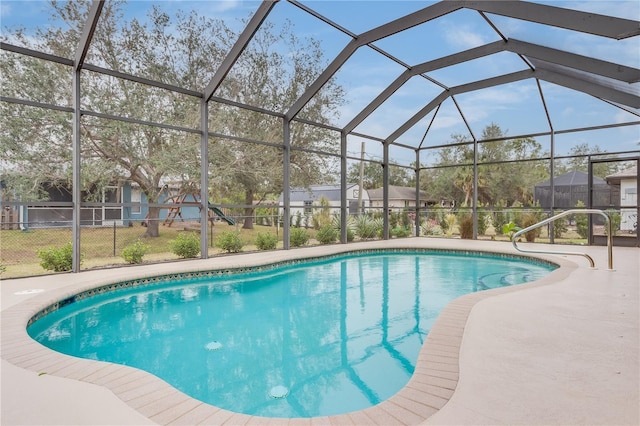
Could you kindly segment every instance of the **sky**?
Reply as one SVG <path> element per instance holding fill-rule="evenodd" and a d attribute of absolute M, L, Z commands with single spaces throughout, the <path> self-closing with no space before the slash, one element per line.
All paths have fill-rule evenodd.
<path fill-rule="evenodd" d="M 448 144 L 454 135 L 470 136 L 467 125 L 478 139 L 489 124 L 498 124 L 506 135 L 515 136 L 549 131 L 550 127 L 544 110 L 540 90 L 550 113 L 553 127 L 555 131 L 615 123 L 639 121 L 639 117 L 580 92 L 542 81 L 539 88 L 533 78 L 522 81 L 458 95 L 443 102 L 436 116 L 434 110 L 396 140 L 411 147 Z M 411 66 L 498 40 L 499 36 L 476 11 L 462 10 L 380 40 L 373 44 Z M 522 40 L 640 69 L 640 36 L 618 41 L 494 15 L 486 15 L 507 38 Z M 368 47 L 361 47 L 334 76 L 345 89 L 348 101 L 333 124 L 341 128 L 406 69 Z M 424 1 L 350 1 L 303 0 L 300 2 L 356 35 L 432 4 Z M 412 78 L 356 128 L 356 132 L 386 138 L 444 89 L 423 77 Z M 148 1 L 134 0 L 125 5 L 125 14 L 143 19 L 153 3 L 172 15 L 179 9 L 186 11 L 196 9 L 201 13 L 225 19 L 233 29 L 242 30 L 240 20 L 251 15 L 260 3 L 256 1 L 233 0 L 223 1 Z M 283 0 L 275 5 L 267 20 L 280 27 L 287 19 L 294 23 L 297 34 L 320 40 L 327 62 L 331 61 L 350 40 L 348 36 Z M 527 68 L 516 54 L 500 53 L 467 63 L 429 72 L 428 76 L 449 88 Z M 566 155 L 574 145 L 585 143 L 609 151 L 640 150 L 640 125 L 613 129 L 555 135 L 556 155 Z M 30 32 L 36 27 L 58 26 L 62 23 L 49 22 L 46 2 L 1 0 L 0 17 L 3 35 L 9 27 L 24 26 Z M 553 1 L 546 4 L 640 21 L 640 1 Z M 348 154 L 359 157 L 361 143 L 365 141 L 367 158 L 381 159 L 381 143 L 350 135 L 348 139 Z M 391 158 L 402 165 L 415 160 L 414 150 L 391 147 Z M 539 137 L 539 141 L 547 151 L 550 145 L 549 137 Z M 640 95 L 639 82 L 627 89 Z M 466 124 L 457 109 L 463 110 Z"/>

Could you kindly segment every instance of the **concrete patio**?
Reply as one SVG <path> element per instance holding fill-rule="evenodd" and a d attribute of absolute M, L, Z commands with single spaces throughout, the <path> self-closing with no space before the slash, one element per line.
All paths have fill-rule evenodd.
<path fill-rule="evenodd" d="M 640 425 L 639 316 L 640 250 L 636 248 L 614 248 L 614 271 L 608 271 L 606 247 L 551 246 L 540 244 L 529 246 L 539 250 L 587 251 L 595 260 L 598 269 L 591 270 L 585 258 L 548 255 L 540 257 L 560 263 L 562 267 L 539 282 L 467 295 L 455 300 L 442 312 L 420 354 L 412 380 L 396 396 L 370 409 L 338 416 L 308 419 L 267 419 L 232 413 L 194 400 L 147 373 L 127 367 L 68 357 L 47 349 L 31 340 L 25 332 L 26 321 L 36 312 L 55 301 L 91 287 L 135 277 L 159 275 L 164 273 L 244 266 L 281 261 L 293 257 L 315 256 L 363 248 L 396 247 L 427 247 L 517 253 L 509 243 L 480 241 L 415 238 L 218 257 L 213 259 L 140 266 L 1 281 L 2 345 L 0 422 L 4 425 L 48 425 L 242 424 L 575 424 Z"/>

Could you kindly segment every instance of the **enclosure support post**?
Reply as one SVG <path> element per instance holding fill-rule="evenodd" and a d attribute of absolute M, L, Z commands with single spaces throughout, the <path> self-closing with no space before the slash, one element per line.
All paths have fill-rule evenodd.
<path fill-rule="evenodd" d="M 415 235 L 416 237 L 420 236 L 420 220 L 421 210 L 420 187 L 420 149 L 415 150 L 416 155 L 415 178 L 416 199 L 415 204 L 415 219 L 414 217 Z"/>
<path fill-rule="evenodd" d="M 550 176 L 550 189 L 551 193 L 550 200 L 550 217 L 553 217 L 555 213 L 555 186 L 554 182 L 555 166 L 555 133 L 554 128 L 541 85 L 539 80 L 536 79 L 536 82 L 542 103 L 550 130 L 550 164 L 549 168 Z M 550 243 L 554 245 L 554 221 L 550 221 L 548 230 Z"/>
<path fill-rule="evenodd" d="M 75 69 L 73 75 L 72 89 L 73 101 L 73 131 L 72 136 L 73 140 L 72 155 L 72 202 L 73 206 L 72 215 L 72 272 L 80 272 L 81 256 L 80 238 L 81 188 L 80 180 L 81 172 L 81 138 L 80 136 L 81 130 L 80 92 L 81 69 Z"/>
<path fill-rule="evenodd" d="M 383 165 L 382 163 L 383 171 L 383 239 L 388 241 L 389 237 L 389 170 L 389 144 L 387 140 L 383 144 Z"/>
<path fill-rule="evenodd" d="M 588 167 L 587 193 L 587 204 L 586 209 L 593 209 L 593 198 L 592 194 L 593 188 L 592 184 L 593 174 L 593 170 L 592 159 L 591 155 L 587 155 Z M 588 231 L 587 236 L 588 240 L 587 244 L 591 246 L 594 242 L 594 232 L 593 228 L 594 224 L 591 215 L 588 215 Z"/>
<path fill-rule="evenodd" d="M 341 231 L 340 240 L 342 244 L 347 243 L 347 217 L 348 213 L 347 198 L 347 136 L 345 132 L 341 132 L 341 152 L 340 163 L 341 167 L 340 174 L 341 194 L 340 213 L 340 223 Z M 361 186 L 358 190 L 362 191 Z M 360 209 L 360 204 L 357 209 Z M 358 196 L 361 197 L 362 193 Z"/>
<path fill-rule="evenodd" d="M 283 120 L 283 213 L 283 248 L 287 251 L 290 247 L 290 169 L 290 151 L 291 147 L 290 132 L 290 120 L 285 117 Z"/>
<path fill-rule="evenodd" d="M 207 229 L 209 220 L 208 201 L 208 173 L 209 169 L 208 146 L 208 102 L 204 97 L 201 101 L 201 146 L 200 150 L 201 164 L 200 171 L 201 175 L 200 192 L 201 203 L 200 212 L 200 251 L 202 259 L 208 259 L 208 240 Z"/>
<path fill-rule="evenodd" d="M 87 19 L 81 33 L 75 53 L 74 60 L 72 83 L 73 126 L 72 135 L 72 202 L 73 206 L 72 211 L 72 272 L 80 272 L 81 256 L 80 236 L 81 226 L 81 130 L 81 71 L 93 37 L 102 10 L 104 5 L 104 1 L 93 1 L 89 9 Z"/>
<path fill-rule="evenodd" d="M 554 177 L 555 169 L 555 148 L 554 131 L 552 127 L 550 137 L 550 187 L 551 191 L 550 208 L 550 217 L 554 217 L 555 197 Z M 550 243 L 553 244 L 555 243 L 554 236 L 555 233 L 554 228 L 554 222 L 550 223 L 549 233 Z"/>
<path fill-rule="evenodd" d="M 473 238 L 475 241 L 478 237 L 478 213 L 477 209 L 478 199 L 478 152 L 479 150 L 477 138 L 476 139 L 474 135 L 473 148 L 473 192 L 472 207 L 473 229 Z"/>

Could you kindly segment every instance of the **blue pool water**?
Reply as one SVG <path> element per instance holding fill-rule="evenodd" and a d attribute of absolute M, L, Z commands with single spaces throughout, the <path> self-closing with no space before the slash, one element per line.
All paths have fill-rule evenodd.
<path fill-rule="evenodd" d="M 485 289 L 536 280 L 548 274 L 554 266 L 494 256 L 415 252 L 402 253 L 352 254 L 258 272 L 196 279 L 117 290 L 71 303 L 35 321 L 28 329 L 29 335 L 47 347 L 69 355 L 127 365 L 150 372 L 197 399 L 236 412 L 269 417 L 307 417 L 331 415 L 367 408 L 389 398 L 406 384 L 413 372 L 418 353 L 435 319 L 446 304 L 460 295 Z"/>

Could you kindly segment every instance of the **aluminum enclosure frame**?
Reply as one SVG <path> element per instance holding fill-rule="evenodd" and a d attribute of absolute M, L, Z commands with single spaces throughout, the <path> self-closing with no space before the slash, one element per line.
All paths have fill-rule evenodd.
<path fill-rule="evenodd" d="M 456 102 L 455 95 L 528 79 L 535 79 L 550 127 L 536 134 L 551 136 L 551 173 L 553 177 L 554 139 L 555 134 L 596 129 L 592 127 L 559 130 L 554 128 L 540 83 L 544 81 L 588 94 L 638 117 L 637 121 L 629 123 L 612 123 L 610 127 L 640 125 L 640 95 L 636 84 L 640 82 L 640 69 L 634 68 L 503 36 L 484 13 L 489 13 L 618 40 L 640 36 L 640 25 L 638 21 L 595 14 L 524 1 L 442 1 L 359 34 L 355 34 L 333 22 L 299 1 L 291 0 L 287 2 L 349 36 L 351 40 L 295 102 L 283 113 L 216 97 L 215 93 L 242 53 L 280 0 L 263 0 L 205 89 L 200 92 L 85 63 L 85 59 L 102 12 L 105 0 L 93 0 L 73 59 L 59 57 L 2 42 L 0 46 L 2 50 L 71 66 L 73 70 L 73 106 L 64 107 L 2 96 L 0 101 L 69 112 L 73 114 L 73 220 L 74 272 L 80 271 L 80 121 L 83 114 L 201 134 L 201 158 L 207 153 L 209 136 L 234 136 L 211 134 L 208 128 L 208 102 L 218 102 L 274 116 L 282 120 L 283 132 L 282 146 L 263 141 L 253 142 L 280 147 L 283 151 L 284 210 L 288 214 L 290 207 L 290 154 L 296 147 L 291 144 L 291 121 L 328 128 L 340 135 L 340 181 L 342 189 L 342 243 L 346 243 L 346 206 L 347 136 L 360 136 L 379 141 L 383 147 L 383 207 L 388 210 L 389 146 L 394 145 L 415 151 L 416 164 L 420 165 L 420 153 L 429 147 L 423 146 L 423 141 L 415 148 L 396 142 L 400 137 L 449 98 L 453 100 L 467 126 L 465 115 Z M 80 78 L 82 71 L 90 71 L 172 91 L 200 99 L 201 121 L 199 130 L 190 129 L 87 111 L 81 108 Z M 406 68 L 399 76 L 342 128 L 308 121 L 297 116 L 301 111 L 357 50 L 366 45 Z M 462 9 L 474 10 L 490 23 L 502 40 L 416 65 L 405 64 L 374 44 L 378 40 L 453 13 Z M 442 92 L 426 103 L 424 107 L 387 135 L 364 135 L 354 131 L 358 126 L 408 81 L 417 75 L 441 86 Z M 524 69 L 448 88 L 428 76 L 429 72 L 501 52 L 509 52 L 521 57 Z M 205 258 L 208 245 L 206 227 L 208 162 L 201 163 L 201 226 L 201 252 Z M 477 183 L 478 144 L 482 143 L 474 135 L 474 179 Z M 289 249 L 289 223 L 284 223 L 284 248 Z M 416 171 L 416 201 L 419 196 L 419 165 Z M 384 238 L 389 238 L 388 219 L 384 218 Z"/>

